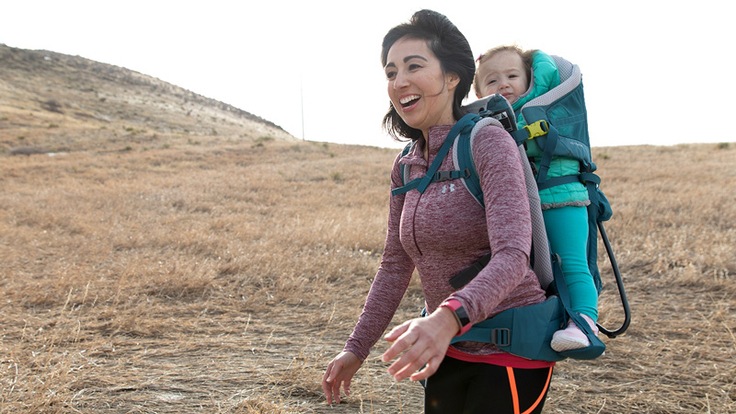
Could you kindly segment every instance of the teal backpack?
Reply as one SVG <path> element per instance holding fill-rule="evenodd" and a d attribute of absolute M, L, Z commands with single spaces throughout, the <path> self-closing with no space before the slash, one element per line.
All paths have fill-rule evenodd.
<path fill-rule="evenodd" d="M 526 103 L 520 110 L 527 124 L 524 128 L 516 130 L 516 115 L 506 99 L 499 95 L 493 95 L 475 102 L 465 107 L 468 113 L 453 126 L 425 176 L 409 181 L 409 169 L 402 165 L 404 185 L 391 191 L 393 195 L 402 194 L 415 189 L 423 193 L 431 182 L 459 179 L 480 204 L 484 205 L 479 179 L 472 157 L 472 148 L 475 132 L 488 124 L 506 129 L 516 141 L 522 158 L 531 212 L 533 232 L 531 263 L 543 289 L 547 290 L 547 301 L 538 304 L 510 309 L 475 325 L 465 334 L 454 338 L 452 342 L 471 341 L 491 343 L 510 353 L 535 360 L 556 361 L 567 358 L 594 359 L 604 352 L 605 346 L 579 314 L 571 311 L 569 295 L 558 258 L 549 248 L 538 190 L 575 181 L 585 183 L 591 204 L 587 207 L 590 233 L 588 239 L 588 265 L 599 293 L 603 287 L 597 262 L 599 233 L 607 252 L 615 277 L 624 312 L 624 323 L 617 330 L 608 330 L 598 324 L 600 331 L 612 339 L 626 330 L 630 322 L 630 311 L 619 269 L 603 225 L 613 214 L 610 204 L 599 187 L 600 179 L 595 173 L 597 166 L 592 162 L 581 74 L 578 66 L 556 56 L 552 56 L 558 68 L 561 84 L 541 96 Z M 591 343 L 590 347 L 557 353 L 549 346 L 552 334 L 566 325 L 571 318 L 587 336 Z M 551 159 L 560 156 L 579 160 L 580 174 L 562 177 L 546 177 Z M 491 260 L 488 254 L 454 276 L 449 283 L 457 290 L 468 283 Z M 535 170 L 526 155 L 525 142 L 534 138 L 543 152 L 539 168 Z M 439 165 L 451 151 L 456 171 L 439 171 Z M 403 155 L 409 154 L 413 146 L 414 141 L 404 148 Z"/>

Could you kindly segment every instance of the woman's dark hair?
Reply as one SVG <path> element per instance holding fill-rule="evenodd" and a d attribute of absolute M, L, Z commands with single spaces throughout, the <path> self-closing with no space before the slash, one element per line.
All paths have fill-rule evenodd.
<path fill-rule="evenodd" d="M 389 30 L 383 40 L 381 56 L 382 66 L 386 65 L 388 52 L 395 42 L 404 37 L 426 41 L 429 48 L 439 60 L 444 73 L 455 73 L 459 78 L 459 82 L 455 90 L 453 102 L 453 116 L 459 120 L 464 114 L 461 105 L 463 100 L 468 94 L 472 85 L 475 71 L 475 65 L 472 50 L 466 38 L 452 22 L 445 16 L 437 12 L 425 9 L 415 13 L 408 23 L 401 24 Z M 406 124 L 391 104 L 389 110 L 384 117 L 383 124 L 387 132 L 395 139 L 401 141 L 402 137 L 414 140 L 423 138 L 422 132 Z"/>

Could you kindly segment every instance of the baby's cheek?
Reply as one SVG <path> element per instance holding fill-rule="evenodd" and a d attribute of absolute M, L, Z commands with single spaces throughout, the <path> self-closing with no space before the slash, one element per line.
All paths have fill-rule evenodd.
<path fill-rule="evenodd" d="M 484 92 L 484 96 L 492 95 L 493 94 L 497 93 L 497 88 L 493 87 L 486 87 L 486 88 Z"/>

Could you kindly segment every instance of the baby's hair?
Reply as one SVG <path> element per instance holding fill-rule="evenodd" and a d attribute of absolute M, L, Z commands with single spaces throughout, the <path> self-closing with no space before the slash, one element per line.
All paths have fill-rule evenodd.
<path fill-rule="evenodd" d="M 483 63 L 498 53 L 503 52 L 511 52 L 516 53 L 521 57 L 526 74 L 527 80 L 531 83 L 533 55 L 538 50 L 536 49 L 525 50 L 516 45 L 502 45 L 490 49 L 479 56 L 476 60 L 476 66 L 478 67 Z M 479 97 L 482 93 L 480 82 L 477 71 L 476 72 L 473 84 L 476 93 Z"/>

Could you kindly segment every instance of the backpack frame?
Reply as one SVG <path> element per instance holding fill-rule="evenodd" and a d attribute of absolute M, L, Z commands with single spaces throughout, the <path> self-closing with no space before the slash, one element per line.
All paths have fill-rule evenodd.
<path fill-rule="evenodd" d="M 579 314 L 572 312 L 563 273 L 557 256 L 550 253 L 538 190 L 575 181 L 583 182 L 588 192 L 590 203 L 587 208 L 589 225 L 588 248 L 588 265 L 599 293 L 603 287 L 597 263 L 597 241 L 600 234 L 611 264 L 624 311 L 624 322 L 618 329 L 609 330 L 598 324 L 599 330 L 611 339 L 625 332 L 630 322 L 630 310 L 615 256 L 603 225 L 612 215 L 611 205 L 599 187 L 600 179 L 595 173 L 597 167 L 593 163 L 590 149 L 581 74 L 578 66 L 554 55 L 562 83 L 545 94 L 526 103 L 520 110 L 527 124 L 524 128 L 517 130 L 515 113 L 506 99 L 499 95 L 492 95 L 466 106 L 467 114 L 453 126 L 435 159 L 424 177 L 409 181 L 409 168 L 402 164 L 403 186 L 392 190 L 392 195 L 401 194 L 414 189 L 423 192 L 431 182 L 459 179 L 480 204 L 484 205 L 479 179 L 472 157 L 473 138 L 480 128 L 491 125 L 507 130 L 517 143 L 521 156 L 530 204 L 533 232 L 531 264 L 549 298 L 540 304 L 510 309 L 477 324 L 463 335 L 454 338 L 452 342 L 471 341 L 491 343 L 510 353 L 533 359 L 555 361 L 569 357 L 577 359 L 592 359 L 601 355 L 606 348 Z M 548 347 L 552 334 L 566 325 L 571 318 L 588 337 L 591 343 L 589 347 L 559 353 Z M 551 159 L 559 156 L 577 159 L 580 164 L 580 174 L 569 176 L 548 178 L 547 173 Z M 455 289 L 459 289 L 471 280 L 490 261 L 490 253 L 453 277 L 450 283 Z M 529 139 L 536 139 L 543 152 L 539 168 L 535 171 L 526 154 L 525 143 Z M 451 149 L 455 171 L 438 171 L 439 166 Z M 414 146 L 414 141 L 404 148 L 402 155 L 408 154 Z"/>

